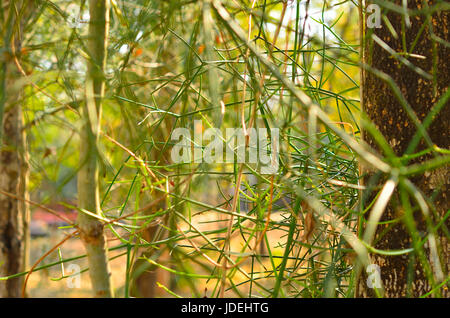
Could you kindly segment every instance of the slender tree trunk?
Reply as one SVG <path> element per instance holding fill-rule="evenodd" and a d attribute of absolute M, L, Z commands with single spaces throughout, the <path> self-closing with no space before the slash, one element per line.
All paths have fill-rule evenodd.
<path fill-rule="evenodd" d="M 4 32 L 2 46 L 4 50 L 0 68 L 0 143 L 1 147 L 0 156 L 0 189 L 13 195 L 17 198 L 0 194 L 0 276 L 8 276 L 25 270 L 28 264 L 28 255 L 30 238 L 28 228 L 30 215 L 28 204 L 22 199 L 28 199 L 27 187 L 29 170 L 25 131 L 23 129 L 22 103 L 24 82 L 14 62 L 14 55 L 21 51 L 21 35 L 18 26 L 22 29 L 32 6 L 26 1 L 15 1 L 15 8 L 7 5 L 3 9 Z M 0 297 L 20 297 L 23 282 L 23 278 L 15 278 L 0 282 Z M 20 20 L 17 24 L 17 17 L 13 9 L 20 10 Z M 31 6 L 26 11 L 20 9 L 26 6 Z"/>
<path fill-rule="evenodd" d="M 371 67 L 389 75 L 394 81 L 420 121 L 426 117 L 435 103 L 445 94 L 450 82 L 449 35 L 450 11 L 434 12 L 430 20 L 423 14 L 407 17 L 401 14 L 392 12 L 387 13 L 387 17 L 398 35 L 396 39 L 384 22 L 380 28 L 369 29 L 366 23 L 364 51 L 364 62 Z M 373 73 L 370 68 L 362 73 L 362 97 L 364 110 L 389 143 L 397 156 L 403 155 L 416 131 L 415 126 L 387 83 Z M 385 297 L 418 297 L 430 291 L 432 286 L 419 259 L 419 255 L 415 252 L 398 256 L 386 256 L 374 254 L 371 259 L 379 268 Z M 437 214 L 433 217 L 435 225 L 449 209 L 449 183 L 450 177 L 448 165 L 410 179 L 423 194 L 432 199 Z M 404 222 L 398 222 L 393 225 L 377 225 L 375 248 L 383 250 L 400 250 L 412 247 L 410 232 Z M 449 243 L 443 230 L 438 230 L 437 248 L 441 258 L 436 257 L 427 244 L 433 243 L 429 240 L 425 246 L 425 255 L 430 266 L 435 286 L 444 280 L 449 272 Z M 449 133 L 450 129 L 448 109 L 444 106 L 427 131 L 433 143 L 441 148 L 448 149 L 450 145 Z M 402 56 L 415 66 L 432 75 L 433 79 L 426 78 L 394 57 L 373 38 L 372 34 L 382 40 L 396 53 L 405 52 L 404 45 L 409 51 L 417 38 L 416 44 L 411 52 L 417 56 Z M 404 202 L 397 192 L 395 192 L 382 216 L 381 222 L 400 218 L 404 221 Z M 414 221 L 419 233 L 428 234 L 426 223 L 414 200 L 409 200 L 415 209 Z M 374 297 L 374 291 L 366 283 L 365 276 L 358 283 L 357 297 Z M 409 9 L 423 9 L 436 3 L 436 1 L 411 0 L 407 2 Z M 431 155 L 422 155 L 409 163 L 419 163 L 432 158 Z M 366 171 L 365 182 L 369 187 L 373 173 Z M 429 148 L 422 139 L 415 152 Z M 374 140 L 368 136 L 364 138 L 373 148 L 378 149 Z M 442 296 L 449 297 L 450 293 L 446 286 L 440 290 Z M 432 33 L 448 43 L 444 44 L 431 37 Z M 403 2 L 398 0 L 392 2 L 401 7 Z M 449 218 L 442 225 L 448 229 Z M 373 199 L 373 195 L 367 199 L 366 204 Z M 375 192 L 373 187 L 367 191 Z"/>
<path fill-rule="evenodd" d="M 109 27 L 109 0 L 89 0 L 90 18 L 87 47 L 89 56 L 86 83 L 86 101 L 82 109 L 82 128 L 80 134 L 80 157 L 83 164 L 78 174 L 78 195 L 79 207 L 96 214 L 101 215 L 98 182 L 99 175 L 98 143 L 102 108 L 101 104 L 105 86 L 104 71 L 106 61 L 107 43 Z M 111 275 L 108 262 L 107 247 L 102 223 L 98 219 L 83 213 L 78 214 L 78 224 L 81 231 L 81 238 L 86 249 L 89 265 L 89 271 L 93 290 L 96 297 L 113 297 L 113 291 L 111 283 Z"/>

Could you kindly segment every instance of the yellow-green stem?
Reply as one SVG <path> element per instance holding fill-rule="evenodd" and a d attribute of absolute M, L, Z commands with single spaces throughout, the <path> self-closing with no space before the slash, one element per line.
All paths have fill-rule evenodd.
<path fill-rule="evenodd" d="M 89 56 L 87 63 L 86 90 L 86 99 L 81 111 L 82 115 L 82 126 L 80 134 L 80 159 L 83 164 L 78 174 L 78 193 L 79 207 L 86 210 L 101 215 L 98 180 L 99 176 L 98 165 L 99 152 L 97 147 L 100 129 L 100 123 L 102 108 L 102 100 L 105 85 L 104 72 L 106 57 L 109 23 L 109 0 L 89 0 L 89 6 L 90 18 L 87 47 Z M 107 254 L 107 248 L 102 222 L 84 213 L 78 213 L 78 224 L 81 231 L 81 237 L 85 246 L 89 264 L 89 272 L 93 290 L 96 297 L 113 297 L 113 289 L 111 283 L 111 277 Z"/>

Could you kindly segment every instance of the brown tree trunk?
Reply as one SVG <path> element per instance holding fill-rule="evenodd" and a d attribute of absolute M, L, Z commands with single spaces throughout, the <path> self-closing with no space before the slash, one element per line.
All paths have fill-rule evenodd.
<path fill-rule="evenodd" d="M 161 280 L 161 270 L 156 266 L 143 259 L 138 258 L 133 265 L 132 274 L 133 278 L 131 293 L 132 297 L 149 298 L 155 298 L 157 295 L 157 282 Z M 159 228 L 159 226 L 152 225 L 142 232 L 142 238 L 146 241 L 150 243 L 154 241 Z M 139 251 L 139 257 L 151 258 L 153 254 L 159 252 L 152 248 L 141 248 Z M 146 215 L 150 215 L 158 211 L 158 207 L 163 207 L 164 204 L 160 205 L 156 205 L 156 208 L 150 210 L 152 211 L 147 211 Z M 158 261 L 161 262 L 161 257 L 158 257 Z"/>
<path fill-rule="evenodd" d="M 29 167 L 25 133 L 23 130 L 22 101 L 24 81 L 14 62 L 14 55 L 21 50 L 21 35 L 17 27 L 19 24 L 22 29 L 30 11 L 29 9 L 21 11 L 21 22 L 17 24 L 17 18 L 12 8 L 6 5 L 3 12 L 4 30 L 2 47 L 5 52 L 1 59 L 0 82 L 0 119 L 1 123 L 0 130 L 0 191 L 10 193 L 12 197 L 0 193 L 0 276 L 7 276 L 24 271 L 28 265 L 29 235 L 28 229 L 30 216 L 28 204 L 23 200 L 28 198 L 27 188 Z M 0 282 L 0 297 L 20 297 L 23 282 L 23 278 L 15 278 Z M 15 1 L 17 10 L 27 5 L 27 2 Z"/>
<path fill-rule="evenodd" d="M 28 224 L 29 220 L 29 209 L 27 204 L 14 198 L 0 194 L 0 276 L 7 276 L 24 271 L 26 266 L 26 258 L 27 242 L 29 242 Z M 4 116 L 3 135 L 3 148 L 0 155 L 0 176 L 1 180 L 0 185 L 1 190 L 13 194 L 17 197 L 27 199 L 28 164 L 24 157 L 26 152 L 25 145 L 25 136 L 22 132 L 22 113 L 20 104 L 16 104 L 7 111 Z M 23 279 L 19 278 L 14 278 L 0 283 L 0 297 L 20 297 Z"/>
<path fill-rule="evenodd" d="M 172 277 L 170 273 L 150 263 L 144 259 L 137 259 L 134 263 L 132 269 L 132 283 L 130 291 L 133 297 L 152 298 L 156 298 L 161 291 L 156 282 L 159 282 L 167 286 L 171 287 Z M 154 128 L 152 124 L 148 124 L 148 130 L 152 139 L 156 141 L 156 145 L 143 155 L 144 157 L 148 156 L 150 161 L 155 162 L 159 162 L 161 166 L 169 164 L 169 156 L 168 149 L 161 151 L 162 143 L 169 139 L 173 124 L 173 119 L 165 116 L 161 123 Z M 162 61 L 164 66 L 157 69 L 155 76 L 165 76 L 173 70 L 174 53 L 173 44 L 170 40 L 159 53 L 158 60 Z M 146 248 L 140 248 L 138 252 L 138 257 L 150 258 L 158 253 L 157 262 L 169 267 L 171 257 L 167 246 L 162 249 L 156 249 L 152 247 Z M 162 229 L 161 225 L 147 227 L 142 233 L 142 238 L 148 242 L 158 241 L 171 235 L 170 230 Z M 165 194 L 156 190 L 150 193 L 143 193 L 144 200 L 156 201 L 160 202 L 142 214 L 147 215 L 151 215 L 159 211 L 167 209 L 166 201 L 161 199 Z M 163 104 L 173 97 L 174 91 L 167 88 L 160 88 L 158 95 L 154 97 Z M 170 222 L 170 216 L 166 215 L 161 221 L 164 226 L 174 230 Z M 163 2 L 160 7 L 162 11 L 168 10 L 166 6 L 171 5 Z M 146 116 L 145 112 L 139 116 Z"/>
<path fill-rule="evenodd" d="M 390 11 L 387 16 L 398 35 L 396 39 L 384 22 L 380 28 L 369 29 L 365 23 L 364 53 L 363 58 L 367 65 L 390 76 L 421 122 L 427 115 L 433 106 L 444 94 L 448 88 L 450 80 L 450 62 L 448 46 L 433 40 L 431 33 L 449 43 L 450 39 L 449 33 L 450 11 L 434 12 L 428 22 L 425 14 L 411 15 L 409 24 L 404 15 Z M 362 99 L 363 109 L 389 143 L 397 156 L 403 156 L 416 131 L 416 127 L 387 83 L 374 74 L 369 68 L 362 72 Z M 397 256 L 372 255 L 372 262 L 379 266 L 381 279 L 385 297 L 418 297 L 430 291 L 432 287 L 415 252 Z M 436 209 L 435 224 L 449 210 L 449 182 L 450 178 L 448 165 L 444 167 L 409 179 L 426 197 L 431 198 Z M 375 236 L 375 248 L 383 250 L 400 250 L 412 247 L 410 232 L 403 222 L 397 222 L 392 226 L 378 225 Z M 450 130 L 448 109 L 444 107 L 427 130 L 433 144 L 448 150 L 450 141 L 449 134 Z M 436 260 L 430 254 L 430 250 L 425 244 L 425 253 L 437 285 L 445 279 L 449 271 L 449 243 L 441 228 L 439 232 L 438 247 L 443 272 L 439 276 L 434 272 Z M 402 56 L 415 66 L 432 75 L 432 79 L 426 78 L 400 61 L 380 45 L 380 41 L 375 41 L 372 35 L 376 36 L 397 53 L 404 52 L 404 44 L 409 51 L 416 38 L 419 38 L 412 52 L 415 56 Z M 382 222 L 402 218 L 404 210 L 397 192 L 395 192 L 381 218 Z M 375 297 L 374 290 L 369 288 L 364 275 L 358 282 L 357 297 Z M 414 217 L 415 225 L 421 234 L 428 234 L 423 215 L 415 205 L 416 210 Z M 433 5 L 438 1 L 407 0 L 409 9 L 423 9 Z M 369 187 L 368 191 L 376 192 L 370 185 L 374 173 L 366 171 L 365 182 Z M 410 161 L 409 163 L 420 163 L 433 157 L 427 154 Z M 375 149 L 380 150 L 372 137 L 365 136 L 366 141 Z M 446 286 L 439 291 L 443 297 L 450 297 L 450 292 Z M 422 139 L 415 152 L 429 148 Z M 449 218 L 444 222 L 443 227 L 449 228 Z M 373 200 L 374 194 L 370 194 L 366 204 Z M 401 7 L 402 1 L 398 0 L 392 2 Z M 402 31 L 406 37 L 402 42 Z M 411 205 L 416 203 L 411 199 Z M 408 273 L 413 274 L 408 279 Z"/>
<path fill-rule="evenodd" d="M 169 260 L 170 256 L 166 249 L 158 250 L 152 247 L 148 248 L 140 248 L 138 251 L 138 259 L 133 263 L 132 274 L 133 279 L 131 289 L 131 294 L 133 297 L 150 298 L 155 298 L 159 289 L 157 285 L 157 282 L 165 283 L 170 280 L 170 274 L 154 265 L 151 264 L 146 260 L 139 257 L 150 258 L 156 253 L 160 253 L 157 261 L 163 264 Z M 154 225 L 152 224 L 142 232 L 142 237 L 145 241 L 150 243 L 164 238 L 170 235 L 166 230 L 162 230 L 160 225 Z M 146 215 L 151 215 L 167 208 L 166 205 L 165 199 L 161 200 L 164 194 L 160 192 L 154 192 L 148 196 L 153 201 L 161 201 L 148 210 L 143 213 Z M 165 157 L 159 158 L 160 152 L 152 151 L 151 156 L 151 160 L 161 160 L 165 165 L 166 163 Z M 153 133 L 152 135 L 155 140 L 163 140 L 162 132 L 159 130 Z M 168 216 L 165 216 L 162 221 L 165 226 L 169 225 Z"/>

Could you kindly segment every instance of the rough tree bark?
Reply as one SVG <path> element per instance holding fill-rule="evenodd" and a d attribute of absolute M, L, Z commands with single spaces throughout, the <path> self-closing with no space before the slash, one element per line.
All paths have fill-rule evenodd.
<path fill-rule="evenodd" d="M 33 5 L 26 1 L 14 1 L 15 8 L 10 3 L 3 7 L 3 20 L 3 37 L 0 76 L 0 143 L 1 147 L 0 156 L 0 188 L 3 192 L 7 192 L 13 196 L 0 195 L 0 276 L 8 276 L 25 270 L 28 264 L 29 238 L 29 205 L 23 200 L 28 198 L 27 186 L 29 169 L 25 130 L 23 131 L 23 122 L 22 109 L 24 84 L 21 75 L 14 62 L 14 55 L 21 53 L 21 34 Z M 0 297 L 20 297 L 24 277 L 0 281 Z M 20 12 L 19 19 L 15 12 L 16 8 Z"/>
<path fill-rule="evenodd" d="M 389 75 L 398 86 L 401 92 L 421 121 L 425 118 L 434 104 L 441 98 L 448 88 L 450 80 L 450 70 L 449 47 L 436 41 L 431 36 L 432 32 L 445 41 L 450 41 L 449 23 L 450 11 L 434 12 L 428 22 L 425 14 L 411 15 L 409 27 L 404 15 L 391 11 L 386 15 L 399 36 L 395 38 L 384 23 L 380 28 L 368 29 L 366 23 L 363 60 L 366 64 Z M 368 69 L 362 72 L 362 93 L 363 109 L 392 147 L 397 156 L 404 154 L 416 130 L 414 125 L 387 84 Z M 373 255 L 372 261 L 379 266 L 385 297 L 417 297 L 430 291 L 431 287 L 415 254 L 414 276 L 408 286 L 408 268 L 411 255 L 391 256 Z M 432 197 L 438 216 L 442 217 L 449 209 L 449 182 L 450 178 L 448 165 L 437 170 L 428 172 L 410 179 L 427 197 Z M 399 250 L 411 247 L 411 238 L 405 224 L 400 222 L 389 228 L 387 224 L 377 226 L 375 248 L 385 250 Z M 433 143 L 441 148 L 448 149 L 450 145 L 450 127 L 448 109 L 444 107 L 427 131 Z M 418 39 L 412 53 L 423 57 L 405 56 L 411 63 L 432 75 L 434 79 L 427 79 L 397 60 L 388 51 L 373 40 L 372 32 L 397 53 L 404 52 L 404 43 L 410 49 L 416 38 Z M 449 244 L 444 233 L 439 231 L 440 262 L 443 268 L 444 280 L 449 272 Z M 393 220 L 402 216 L 401 202 L 396 191 L 380 221 Z M 374 297 L 374 291 L 367 286 L 365 276 L 358 283 L 357 297 Z M 426 9 L 426 5 L 433 6 L 437 1 L 411 0 L 407 2 L 409 9 Z M 417 211 L 414 215 L 416 226 L 421 233 L 427 233 L 426 225 L 421 212 Z M 409 162 L 418 163 L 431 158 L 431 155 L 424 155 Z M 374 140 L 369 136 L 365 136 L 366 141 L 375 149 L 379 150 Z M 450 297 L 449 289 L 445 287 L 441 289 L 441 296 Z M 422 139 L 416 151 L 428 148 Z M 365 184 L 369 182 L 372 173 L 368 172 L 365 177 Z M 426 246 L 425 251 L 430 262 L 430 251 Z M 403 2 L 398 0 L 392 2 L 401 7 Z M 450 224 L 448 218 L 443 224 L 448 228 Z M 402 31 L 406 37 L 402 44 Z"/>
<path fill-rule="evenodd" d="M 87 64 L 88 68 L 86 82 L 86 100 L 82 108 L 82 126 L 80 134 L 80 157 L 82 164 L 78 174 L 78 201 L 79 207 L 95 214 L 101 215 L 99 192 L 99 164 L 97 143 L 99 138 L 102 107 L 102 100 L 105 85 L 104 70 L 106 63 L 106 57 L 109 26 L 109 11 L 110 7 L 109 0 L 89 0 L 89 7 L 90 17 L 87 46 L 89 57 Z M 111 275 L 108 261 L 106 241 L 102 223 L 97 219 L 84 213 L 78 213 L 78 225 L 81 232 L 80 235 L 86 249 L 89 266 L 89 272 L 93 290 L 96 297 L 113 297 L 113 290 L 111 284 Z"/>

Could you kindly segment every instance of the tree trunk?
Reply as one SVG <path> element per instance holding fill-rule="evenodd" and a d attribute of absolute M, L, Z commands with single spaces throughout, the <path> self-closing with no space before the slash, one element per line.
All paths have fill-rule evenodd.
<path fill-rule="evenodd" d="M 86 82 L 86 100 L 82 109 L 82 126 L 80 134 L 80 157 L 82 166 L 78 174 L 78 201 L 79 207 L 93 213 L 101 215 L 98 180 L 99 176 L 98 142 L 102 109 L 101 105 L 105 87 L 104 72 L 106 61 L 107 42 L 109 27 L 109 0 L 89 0 L 90 19 L 87 46 L 89 57 L 87 64 L 88 68 Z M 83 213 L 78 214 L 78 224 L 81 231 L 80 235 L 86 249 L 89 266 L 89 272 L 94 293 L 96 297 L 113 297 L 113 290 L 111 285 L 110 270 L 108 262 L 107 247 L 102 223 L 98 219 Z"/>
<path fill-rule="evenodd" d="M 374 74 L 373 69 L 379 70 L 391 77 L 421 122 L 428 114 L 433 106 L 444 94 L 448 88 L 450 80 L 450 64 L 448 44 L 443 44 L 432 38 L 431 33 L 445 41 L 450 41 L 449 30 L 449 11 L 434 12 L 428 23 L 426 14 L 412 15 L 408 18 L 401 14 L 390 11 L 386 15 L 398 35 L 396 39 L 384 22 L 379 28 L 369 28 L 365 22 L 365 38 L 363 42 L 363 60 L 371 69 L 362 70 L 362 103 L 363 109 L 389 143 L 397 156 L 403 156 L 416 132 L 416 127 L 387 83 Z M 425 245 L 425 255 L 433 276 L 432 282 L 426 274 L 426 267 L 422 266 L 416 249 L 412 253 L 396 256 L 371 255 L 373 263 L 379 266 L 381 279 L 385 297 L 417 297 L 425 294 L 444 280 L 449 271 L 449 243 L 442 228 L 438 232 L 438 247 L 440 259 L 436 258 L 430 250 L 429 246 Z M 448 185 L 450 178 L 448 165 L 409 179 L 426 197 L 431 198 L 436 211 L 433 221 L 437 223 L 449 209 L 449 189 Z M 393 225 L 378 225 L 375 236 L 375 248 L 382 250 L 400 250 L 412 247 L 411 230 L 402 222 L 398 222 Z M 405 201 L 415 205 L 414 222 L 419 234 L 429 234 L 423 214 L 413 200 L 404 201 L 396 190 L 380 221 L 388 221 L 400 218 L 404 221 Z M 427 130 L 433 144 L 445 149 L 449 148 L 450 139 L 449 135 L 450 129 L 447 102 Z M 412 51 L 416 56 L 400 55 L 415 66 L 432 75 L 432 79 L 426 78 L 400 61 L 377 42 L 372 35 L 378 37 L 397 53 L 404 52 L 404 45 L 409 50 L 417 37 L 417 42 Z M 358 284 L 357 297 L 375 297 L 374 290 L 370 288 L 366 282 L 367 277 L 363 275 Z M 411 0 L 407 2 L 409 9 L 422 9 L 434 5 L 437 1 Z M 364 179 L 369 191 L 376 192 L 369 186 L 374 173 L 367 170 Z M 408 162 L 420 163 L 433 157 L 428 153 Z M 436 288 L 442 297 L 450 297 L 449 288 Z M 366 141 L 375 149 L 379 150 L 373 138 L 365 135 Z M 430 148 L 422 139 L 415 152 Z M 448 218 L 441 227 L 448 228 L 450 224 Z M 375 194 L 370 194 L 366 204 L 373 200 Z M 392 1 L 401 8 L 402 0 Z M 437 268 L 440 262 L 442 271 Z M 369 19 L 370 13 L 365 14 Z"/>
<path fill-rule="evenodd" d="M 132 275 L 133 279 L 131 289 L 131 294 L 133 297 L 150 298 L 155 298 L 160 288 L 158 288 L 157 282 L 165 283 L 165 281 L 169 281 L 170 274 L 166 271 L 161 269 L 156 266 L 151 264 L 146 260 L 139 257 L 150 258 L 156 253 L 160 253 L 157 261 L 163 263 L 171 258 L 167 250 L 157 250 L 152 247 L 148 248 L 141 248 L 138 250 L 139 258 L 134 262 L 132 269 Z M 142 236 L 145 241 L 150 242 L 156 241 L 170 235 L 166 230 L 161 231 L 160 226 L 154 226 L 154 225 L 147 228 L 142 232 Z M 144 213 L 144 215 L 151 215 L 161 210 L 167 209 L 165 200 L 162 200 Z M 167 163 L 162 155 L 159 159 L 160 152 L 152 151 L 150 155 L 152 161 L 161 160 L 162 165 Z M 154 192 L 149 195 L 151 200 L 156 201 L 161 200 L 163 194 L 159 192 Z M 156 140 L 164 140 L 162 131 L 160 130 L 153 132 L 152 137 Z M 169 226 L 168 217 L 167 215 L 163 220 L 165 226 Z"/>
<path fill-rule="evenodd" d="M 144 259 L 137 258 L 132 267 L 132 280 L 130 292 L 133 297 L 150 298 L 156 298 L 161 291 L 157 284 L 159 282 L 169 287 L 173 290 L 170 285 L 173 280 L 172 274 L 150 263 Z M 174 67 L 174 43 L 171 41 L 166 41 L 164 46 L 159 53 L 158 60 L 162 62 L 163 66 L 155 70 L 155 77 L 162 77 L 173 71 Z M 158 241 L 172 235 L 171 230 L 174 230 L 175 225 L 170 223 L 171 216 L 166 215 L 162 221 L 167 230 L 162 230 L 161 225 L 148 227 L 142 233 L 142 237 L 148 242 Z M 155 142 L 164 142 L 169 139 L 173 124 L 173 120 L 169 117 L 165 117 L 160 124 L 155 127 L 147 121 L 149 134 Z M 170 247 L 165 245 L 166 248 L 158 250 L 153 247 L 145 248 L 140 248 L 138 252 L 138 257 L 151 258 L 158 254 L 157 262 L 168 265 L 172 256 L 169 252 Z M 152 148 L 142 155 L 144 158 L 148 156 L 151 162 L 158 162 L 161 166 L 169 164 L 169 159 L 170 155 L 167 148 L 161 153 L 159 146 Z M 154 192 L 142 194 L 145 200 L 161 201 L 150 209 L 142 213 L 145 215 L 150 215 L 162 210 L 167 210 L 166 201 L 161 199 L 163 192 L 153 191 Z M 161 88 L 155 97 L 159 103 L 165 103 L 172 98 L 174 92 L 167 88 Z M 170 10 L 171 4 L 162 2 L 160 9 L 163 12 L 161 16 L 166 16 L 165 10 Z M 139 113 L 138 116 L 142 116 L 146 116 L 146 113 Z"/>
<path fill-rule="evenodd" d="M 133 279 L 131 289 L 131 294 L 133 297 L 148 298 L 155 298 L 157 295 L 157 285 L 158 277 L 161 271 L 154 265 L 150 264 L 147 260 L 139 258 L 133 263 L 132 274 Z M 154 241 L 158 228 L 157 226 L 152 226 L 142 231 L 142 237 L 148 242 Z M 139 257 L 151 258 L 156 249 L 153 248 L 148 248 L 144 249 L 139 249 Z M 145 214 L 149 215 L 154 213 L 157 209 L 152 209 Z"/>
<path fill-rule="evenodd" d="M 27 190 L 29 167 L 25 133 L 23 129 L 22 102 L 24 85 L 21 75 L 14 62 L 14 55 L 21 51 L 21 32 L 32 6 L 28 2 L 16 1 L 15 5 L 18 10 L 28 5 L 26 10 L 20 10 L 19 24 L 13 7 L 6 5 L 3 9 L 4 30 L 2 47 L 4 53 L 0 59 L 1 63 L 0 78 L 0 143 L 1 147 L 0 156 L 0 189 L 11 194 L 17 198 L 0 194 L 0 276 L 8 276 L 25 270 L 28 264 L 29 238 L 29 232 L 28 228 L 30 215 L 28 205 L 24 200 L 29 199 Z M 20 297 L 23 283 L 23 277 L 0 281 L 0 297 Z M 20 25 L 20 32 L 16 26 Z"/>

